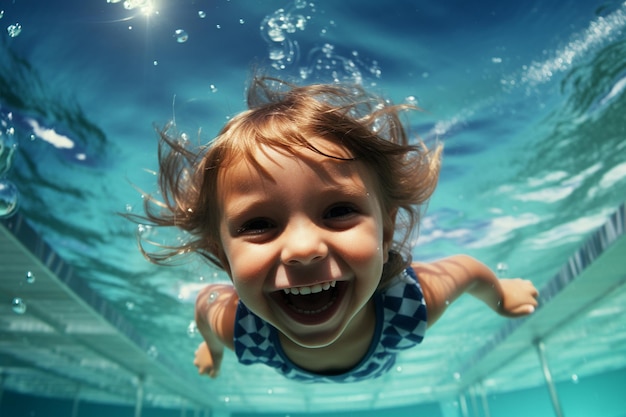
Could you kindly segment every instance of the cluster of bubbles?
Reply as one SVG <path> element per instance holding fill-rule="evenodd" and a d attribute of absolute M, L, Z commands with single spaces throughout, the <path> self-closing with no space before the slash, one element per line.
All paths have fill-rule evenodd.
<path fill-rule="evenodd" d="M 7 27 L 7 31 L 9 36 L 13 38 L 18 36 L 21 33 L 22 29 L 21 25 L 18 23 L 14 24 L 12 24 Z"/>
<path fill-rule="evenodd" d="M 173 36 L 178 43 L 186 43 L 189 39 L 189 35 L 185 29 L 176 29 Z M 200 19 L 204 19 L 207 17 L 207 13 L 202 10 L 198 10 L 198 16 Z M 238 21 L 240 25 L 245 25 L 245 19 L 241 18 Z M 221 25 L 217 23 L 216 28 L 221 30 Z"/>
<path fill-rule="evenodd" d="M 284 69 L 296 61 L 299 55 L 299 46 L 297 41 L 293 38 L 293 34 L 299 31 L 304 31 L 306 27 L 307 21 L 310 17 L 304 15 L 307 5 L 306 1 L 296 0 L 289 8 L 285 9 L 281 8 L 266 16 L 263 20 L 260 26 L 261 34 L 264 40 L 268 43 L 269 55 L 273 67 L 279 70 Z"/>
<path fill-rule="evenodd" d="M 0 112 L 0 218 L 6 218 L 12 216 L 17 210 L 19 203 L 19 192 L 17 186 L 10 180 L 6 176 L 11 167 L 17 145 L 15 141 L 15 131 L 12 125 L 12 115 L 10 112 L 4 117 Z"/>
<path fill-rule="evenodd" d="M 335 51 L 335 46 L 331 44 L 327 43 L 320 47 L 313 48 L 309 53 L 307 66 L 301 67 L 299 71 L 299 76 L 304 80 L 311 79 L 325 81 L 331 81 L 336 83 L 343 82 L 350 82 L 358 84 L 363 84 L 365 78 L 374 79 L 381 79 L 382 71 L 377 61 L 373 61 L 367 65 L 360 59 L 358 51 L 352 51 L 349 56 L 345 56 Z"/>
<path fill-rule="evenodd" d="M 626 2 L 622 2 L 620 8 L 605 16 L 599 16 L 589 24 L 587 28 L 573 36 L 568 43 L 545 60 L 541 61 L 534 61 L 529 65 L 522 66 L 522 75 L 514 75 L 501 79 L 500 84 L 508 90 L 520 84 L 533 86 L 551 81 L 556 74 L 568 71 L 576 61 L 583 59 L 593 50 L 621 37 L 626 27 Z"/>
<path fill-rule="evenodd" d="M 14 297 L 12 300 L 12 311 L 16 314 L 22 315 L 26 313 L 27 309 L 27 306 L 24 300 L 20 297 Z M 34 284 L 35 280 L 35 275 L 31 271 L 27 271 L 25 275 L 25 282 L 30 285 Z"/>
<path fill-rule="evenodd" d="M 18 36 L 21 32 L 22 31 L 22 27 L 20 23 L 15 23 L 8 26 L 7 27 L 7 32 L 9 36 L 9 37 L 14 38 Z M 5 11 L 4 10 L 0 10 L 0 18 L 1 20 L 4 16 Z"/>
<path fill-rule="evenodd" d="M 295 36 L 300 32 L 304 32 L 312 19 L 312 15 L 315 11 L 315 5 L 304 0 L 296 0 L 287 7 L 278 9 L 264 18 L 260 26 L 261 35 L 268 45 L 268 56 L 273 68 L 280 71 L 288 69 L 300 60 L 300 46 Z M 372 79 L 377 79 L 381 77 L 382 72 L 377 62 L 365 63 L 356 50 L 344 55 L 336 49 L 331 43 L 326 43 L 321 46 L 313 47 L 306 55 L 306 61 L 303 66 L 298 69 L 297 76 L 303 80 L 330 82 L 346 82 L 362 84 L 365 78 Z M 326 34 L 326 28 L 319 32 L 322 36 Z M 331 20 L 330 25 L 336 24 Z"/>

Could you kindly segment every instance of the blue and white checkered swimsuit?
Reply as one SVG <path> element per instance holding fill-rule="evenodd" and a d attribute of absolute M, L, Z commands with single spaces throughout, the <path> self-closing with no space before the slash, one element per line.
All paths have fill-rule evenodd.
<path fill-rule="evenodd" d="M 317 374 L 303 369 L 294 364 L 285 354 L 280 343 L 277 330 L 250 311 L 240 300 L 236 317 L 234 338 L 235 352 L 240 363 L 247 365 L 259 363 L 268 365 L 290 379 L 306 382 L 352 382 L 379 377 L 385 373 L 394 365 L 397 353 L 421 343 L 427 327 L 427 318 L 426 307 L 421 288 L 412 268 L 408 269 L 394 277 L 385 289 L 376 292 L 374 296 L 376 315 L 376 328 L 369 350 L 361 361 L 353 368 L 345 373 L 334 375 Z"/>

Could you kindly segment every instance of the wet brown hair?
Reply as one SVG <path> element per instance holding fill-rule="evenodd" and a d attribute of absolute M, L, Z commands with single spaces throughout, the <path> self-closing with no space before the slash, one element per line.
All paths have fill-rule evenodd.
<path fill-rule="evenodd" d="M 150 197 L 145 199 L 145 216 L 127 216 L 150 222 L 154 226 L 174 226 L 188 232 L 188 240 L 175 245 L 161 246 L 158 252 L 149 252 L 140 244 L 142 252 L 152 262 L 164 264 L 176 255 L 192 252 L 198 253 L 215 265 L 228 271 L 219 236 L 220 212 L 218 200 L 219 174 L 231 161 L 243 158 L 262 171 L 252 156 L 261 144 L 298 156 L 303 150 L 310 150 L 341 161 L 359 160 L 374 174 L 378 186 L 376 190 L 387 228 L 396 228 L 396 239 L 392 245 L 391 254 L 383 272 L 383 281 L 399 273 L 410 261 L 409 238 L 418 226 L 422 210 L 435 188 L 439 174 L 441 145 L 429 150 L 420 139 L 411 145 L 400 119 L 400 112 L 416 108 L 408 105 L 394 105 L 366 91 L 359 85 L 319 85 L 296 86 L 275 78 L 254 77 L 247 93 L 248 109 L 229 120 L 215 139 L 207 145 L 192 149 L 186 141 L 167 127 L 159 132 L 159 184 L 162 202 Z M 327 155 L 314 146 L 315 137 L 329 140 L 346 149 L 352 158 Z M 398 216 L 395 226 L 393 217 L 387 214 L 397 212 Z"/>

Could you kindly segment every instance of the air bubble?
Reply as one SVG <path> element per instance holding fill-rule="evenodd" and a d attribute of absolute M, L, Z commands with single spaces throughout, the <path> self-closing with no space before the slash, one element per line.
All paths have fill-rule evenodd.
<path fill-rule="evenodd" d="M 498 276 L 500 277 L 505 277 L 508 271 L 508 266 L 506 263 L 502 262 L 501 262 L 497 264 L 497 268 Z"/>
<path fill-rule="evenodd" d="M 285 52 L 282 48 L 278 47 L 271 47 L 269 50 L 269 58 L 274 61 L 276 61 L 281 60 L 285 58 Z"/>
<path fill-rule="evenodd" d="M 198 16 L 202 19 L 206 18 L 206 12 L 202 11 L 198 11 Z"/>
<path fill-rule="evenodd" d="M 0 218 L 4 218 L 12 216 L 17 210 L 19 203 L 19 192 L 17 188 L 11 181 L 5 179 L 0 181 Z"/>
<path fill-rule="evenodd" d="M 295 0 L 294 3 L 295 7 L 298 9 L 302 9 L 306 7 L 307 5 L 307 4 L 306 0 Z"/>
<path fill-rule="evenodd" d="M 304 30 L 306 25 L 306 21 L 307 19 L 300 15 L 298 16 L 296 16 L 296 20 L 295 27 L 296 28 L 300 30 Z"/>
<path fill-rule="evenodd" d="M 20 33 L 21 33 L 22 29 L 21 25 L 18 23 L 14 24 L 7 27 L 7 31 L 10 37 L 13 38 L 17 37 Z"/>
<path fill-rule="evenodd" d="M 137 224 L 137 231 L 139 234 L 141 236 L 145 238 L 149 235 L 152 229 L 152 226 L 148 225 L 139 224 L 138 226 Z"/>
<path fill-rule="evenodd" d="M 273 27 L 268 30 L 267 33 L 270 39 L 275 42 L 280 42 L 284 41 L 286 37 L 285 36 L 284 31 L 277 27 Z"/>
<path fill-rule="evenodd" d="M 332 55 L 334 50 L 334 46 L 328 43 L 327 43 L 322 47 L 322 51 L 326 56 L 327 58 L 331 58 Z"/>
<path fill-rule="evenodd" d="M 239 23 L 242 25 L 245 24 L 245 20 L 243 19 L 239 19 Z"/>
<path fill-rule="evenodd" d="M 181 29 L 177 29 L 174 33 L 174 37 L 175 37 L 177 42 L 180 43 L 186 43 L 189 38 L 189 36 L 185 30 Z"/>
<path fill-rule="evenodd" d="M 0 10 L 0 19 L 2 19 L 4 15 L 4 10 Z"/>
<path fill-rule="evenodd" d="M 382 74 L 382 72 L 379 66 L 377 61 L 373 61 L 372 66 L 370 69 L 370 71 L 376 78 L 380 78 Z"/>
<path fill-rule="evenodd" d="M 412 106 L 416 106 L 418 105 L 418 101 L 416 97 L 414 96 L 409 96 L 405 98 L 405 103 Z"/>
<path fill-rule="evenodd" d="M 196 323 L 192 320 L 187 327 L 187 335 L 191 338 L 195 337 L 198 331 Z"/>
<path fill-rule="evenodd" d="M 148 356 L 154 359 L 156 359 L 158 356 L 158 349 L 153 345 L 151 345 L 146 352 Z"/>
<path fill-rule="evenodd" d="M 29 284 L 33 284 L 36 280 L 35 276 L 31 271 L 27 271 L 25 278 L 25 281 Z"/>
<path fill-rule="evenodd" d="M 210 85 L 210 90 L 212 93 L 216 93 L 218 91 L 217 87 L 213 84 Z M 190 209 L 188 209 L 189 212 L 193 211 Z"/>
<path fill-rule="evenodd" d="M 12 310 L 17 314 L 23 314 L 27 311 L 27 307 L 25 303 L 21 298 L 17 297 L 15 297 L 12 301 Z"/>

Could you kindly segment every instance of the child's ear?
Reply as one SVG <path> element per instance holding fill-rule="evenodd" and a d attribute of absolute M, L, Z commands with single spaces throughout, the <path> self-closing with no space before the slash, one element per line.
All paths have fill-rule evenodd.
<path fill-rule="evenodd" d="M 393 241 L 395 231 L 395 227 L 396 217 L 398 209 L 394 208 L 387 213 L 386 214 L 386 218 L 384 219 L 383 232 L 383 238 L 382 247 L 384 258 L 384 262 L 388 262 L 389 252 L 390 248 Z"/>

